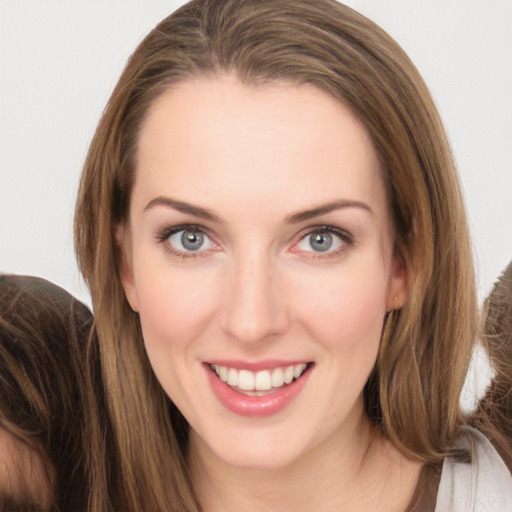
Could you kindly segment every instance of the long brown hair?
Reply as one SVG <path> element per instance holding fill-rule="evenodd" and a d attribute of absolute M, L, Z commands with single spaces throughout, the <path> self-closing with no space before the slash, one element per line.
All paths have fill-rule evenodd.
<path fill-rule="evenodd" d="M 12 450 L 12 456 L 0 485 L 0 510 L 45 510 L 68 512 L 89 511 L 88 502 L 94 479 L 89 469 L 91 448 L 98 450 L 99 440 L 109 432 L 105 425 L 100 425 L 101 378 L 86 370 L 86 361 L 92 346 L 96 346 L 96 340 L 90 336 L 93 323 L 92 315 L 86 307 L 61 288 L 43 279 L 30 276 L 0 275 L 0 430 L 7 435 L 6 451 Z"/>
<path fill-rule="evenodd" d="M 124 510 L 194 510 L 196 506 L 183 456 L 188 426 L 158 384 L 145 354 L 138 316 L 129 308 L 119 278 L 119 253 L 114 230 L 127 219 L 136 163 L 138 133 L 149 108 L 157 97 L 175 83 L 196 76 L 234 73 L 242 83 L 262 85 L 274 81 L 314 85 L 347 105 L 365 126 L 379 155 L 396 237 L 395 250 L 407 269 L 409 294 L 406 304 L 388 318 L 375 368 L 364 390 L 367 413 L 375 426 L 406 456 L 429 463 L 438 463 L 449 451 L 458 429 L 465 421 L 459 407 L 459 397 L 478 330 L 478 322 L 471 251 L 463 203 L 451 152 L 439 115 L 421 76 L 398 44 L 370 20 L 333 0 L 193 0 L 162 21 L 142 42 L 131 57 L 111 97 L 92 142 L 84 167 L 75 214 L 75 246 L 81 271 L 90 287 L 101 345 L 101 361 L 119 456 L 119 481 Z"/>

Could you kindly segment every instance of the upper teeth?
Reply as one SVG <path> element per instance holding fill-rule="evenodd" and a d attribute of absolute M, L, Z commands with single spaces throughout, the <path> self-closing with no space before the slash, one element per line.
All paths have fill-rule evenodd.
<path fill-rule="evenodd" d="M 230 385 L 245 391 L 264 391 L 279 387 L 285 384 L 291 383 L 294 378 L 299 378 L 306 368 L 307 363 L 300 364 L 276 368 L 272 370 L 266 370 L 255 372 L 243 369 L 239 370 L 215 364 L 211 365 L 212 369 L 216 372 L 220 379 Z"/>

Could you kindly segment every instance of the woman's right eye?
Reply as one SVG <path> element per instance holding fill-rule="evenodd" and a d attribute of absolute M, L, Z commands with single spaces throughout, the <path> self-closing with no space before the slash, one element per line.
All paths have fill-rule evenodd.
<path fill-rule="evenodd" d="M 190 228 L 176 228 L 172 230 L 167 230 L 158 237 L 161 242 L 166 242 L 167 248 L 173 253 L 177 253 L 181 255 L 190 255 L 197 254 L 216 247 L 214 243 L 205 232 L 198 228 L 188 227 Z"/>

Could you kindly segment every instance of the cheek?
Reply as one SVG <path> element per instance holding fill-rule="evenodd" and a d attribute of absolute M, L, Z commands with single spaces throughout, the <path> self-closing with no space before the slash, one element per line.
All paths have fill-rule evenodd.
<path fill-rule="evenodd" d="M 370 268 L 362 269 L 348 267 L 336 272 L 331 272 L 323 276 L 315 276 L 315 293 L 306 294 L 303 290 L 295 290 L 293 296 L 297 298 L 296 307 L 300 311 L 305 325 L 317 341 L 327 349 L 337 352 L 342 351 L 347 361 L 366 354 L 373 360 L 379 345 L 383 322 L 386 311 L 386 302 L 387 282 L 381 266 L 379 270 Z"/>
<path fill-rule="evenodd" d="M 377 359 L 386 307 L 387 275 L 380 260 L 374 261 L 374 265 L 363 265 L 363 260 L 357 265 L 341 265 L 336 269 L 331 269 L 327 272 L 317 272 L 306 280 L 296 281 L 296 285 L 290 294 L 294 301 L 294 307 L 309 338 L 315 342 L 317 349 L 318 371 L 313 375 L 322 389 L 321 399 L 317 397 L 311 411 L 311 417 L 319 416 L 326 428 L 334 428 L 348 421 L 348 418 L 359 418 L 363 405 L 362 392 Z"/>
<path fill-rule="evenodd" d="M 167 394 L 182 411 L 186 411 L 189 403 L 193 402 L 194 388 L 190 380 L 195 370 L 193 366 L 196 359 L 194 352 L 196 345 L 194 341 L 200 337 L 212 317 L 215 301 L 216 289 L 209 274 L 195 270 L 190 272 L 178 270 L 165 261 L 161 263 L 157 258 L 152 265 L 146 261 L 138 273 L 135 264 L 135 281 L 141 326 L 147 355 L 156 377 Z"/>
<path fill-rule="evenodd" d="M 140 318 L 145 342 L 148 352 L 154 349 L 171 351 L 175 348 L 186 344 L 200 335 L 213 313 L 213 308 L 216 301 L 216 288 L 210 272 L 176 270 L 166 262 L 162 264 L 145 265 L 140 273 L 136 273 L 135 280 Z"/>

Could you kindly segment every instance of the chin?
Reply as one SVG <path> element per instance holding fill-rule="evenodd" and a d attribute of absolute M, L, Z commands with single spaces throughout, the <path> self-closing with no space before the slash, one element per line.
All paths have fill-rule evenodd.
<path fill-rule="evenodd" d="M 291 465 L 301 456 L 298 450 L 277 450 L 270 448 L 267 450 L 255 450 L 250 448 L 243 450 L 238 449 L 229 453 L 217 453 L 218 457 L 222 459 L 224 463 L 241 470 L 254 471 L 266 471 L 279 470 Z"/>
<path fill-rule="evenodd" d="M 198 443 L 206 446 L 211 456 L 227 465 L 243 470 L 276 470 L 284 468 L 296 462 L 312 448 L 316 436 L 296 431 L 294 435 L 290 435 L 289 428 L 283 429 L 275 426 L 271 427 L 263 425 L 236 429 L 224 428 L 219 425 L 211 437 L 205 431 L 200 435 L 196 433 L 191 435 L 191 449 L 199 448 Z M 224 432 L 220 437 L 217 432 Z"/>

